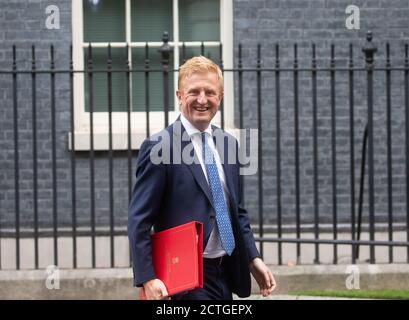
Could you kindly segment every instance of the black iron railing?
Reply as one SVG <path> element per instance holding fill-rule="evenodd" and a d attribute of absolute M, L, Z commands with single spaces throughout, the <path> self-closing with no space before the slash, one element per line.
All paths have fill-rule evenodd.
<path fill-rule="evenodd" d="M 370 246 L 369 263 L 376 263 L 375 247 L 388 246 L 388 262 L 394 262 L 393 247 L 407 247 L 407 262 L 409 262 L 409 215 L 408 204 L 400 217 L 406 234 L 406 241 L 394 241 L 393 187 L 392 136 L 393 123 L 397 121 L 392 116 L 392 71 L 404 76 L 397 84 L 404 92 L 402 102 L 404 106 L 405 172 L 406 193 L 405 202 L 409 199 L 409 71 L 408 44 L 404 46 L 404 66 L 392 66 L 390 55 L 390 45 L 386 44 L 386 62 L 384 67 L 375 66 L 375 54 L 378 50 L 372 42 L 372 36 L 369 32 L 363 50 L 365 64 L 357 67 L 352 43 L 348 49 L 347 65 L 343 67 L 336 66 L 335 45 L 330 46 L 329 66 L 320 67 L 315 44 L 311 44 L 311 59 L 309 68 L 300 66 L 300 50 L 296 43 L 293 47 L 293 58 L 290 65 L 288 56 L 280 57 L 280 45 L 274 45 L 273 66 L 263 66 L 262 46 L 258 45 L 256 50 L 255 67 L 244 67 L 243 45 L 239 44 L 237 50 L 237 67 L 231 69 L 223 68 L 222 45 L 219 49 L 220 59 L 216 62 L 221 65 L 224 74 L 234 73 L 237 89 L 236 124 L 241 128 L 255 125 L 258 130 L 258 161 L 257 186 L 247 192 L 242 189 L 243 198 L 250 198 L 248 192 L 257 194 L 257 219 L 255 223 L 261 254 L 265 254 L 265 243 L 277 243 L 277 264 L 283 264 L 283 243 L 292 243 L 296 245 L 297 262 L 301 263 L 301 244 L 314 244 L 314 263 L 321 263 L 320 249 L 322 244 L 333 245 L 333 264 L 338 263 L 338 246 L 347 245 L 351 247 L 351 262 L 355 263 L 359 256 L 359 246 Z M 62 254 L 58 249 L 59 238 L 63 235 L 72 239 L 72 268 L 78 267 L 78 238 L 88 236 L 91 240 L 90 251 L 91 267 L 97 267 L 97 237 L 109 236 L 109 265 L 115 268 L 115 242 L 117 236 L 126 235 L 125 220 L 121 229 L 116 226 L 116 211 L 118 206 L 126 218 L 127 205 L 117 200 L 118 193 L 114 183 L 120 168 L 116 168 L 116 159 L 126 159 L 127 202 L 131 198 L 136 153 L 132 146 L 132 75 L 137 73 L 143 75 L 145 92 L 143 104 L 146 120 L 145 136 L 151 136 L 151 85 L 150 78 L 153 73 L 162 73 L 164 125 L 168 125 L 172 103 L 169 94 L 170 80 L 177 71 L 170 65 L 172 50 L 165 32 L 160 50 L 162 65 L 152 67 L 149 46 L 145 46 L 144 68 L 132 68 L 128 59 L 123 64 L 123 68 L 113 68 L 111 44 L 107 46 L 107 64 L 105 69 L 94 69 L 92 44 L 87 47 L 87 60 L 84 70 L 74 70 L 72 50 L 68 69 L 57 69 L 55 61 L 55 48 L 50 46 L 50 68 L 42 69 L 37 68 L 36 47 L 31 47 L 31 69 L 18 69 L 17 48 L 13 46 L 10 70 L 0 70 L 0 76 L 8 81 L 12 99 L 5 101 L 12 110 L 12 119 L 7 119 L 12 125 L 12 160 L 8 159 L 14 178 L 14 188 L 2 188 L 3 193 L 11 196 L 1 198 L 5 203 L 11 197 L 14 201 L 14 219 L 11 219 L 6 205 L 0 207 L 0 242 L 7 238 L 15 239 L 15 269 L 21 269 L 21 238 L 32 238 L 34 247 L 34 268 L 39 269 L 39 241 L 43 236 L 52 237 L 54 265 L 58 265 Z M 59 207 L 58 141 L 63 138 L 57 125 L 58 83 L 56 77 L 68 84 L 69 96 L 68 111 L 70 115 L 68 127 L 71 133 L 75 133 L 74 79 L 76 74 L 82 74 L 88 79 L 89 147 L 87 157 L 89 164 L 89 193 L 87 197 L 89 220 L 79 228 L 79 217 L 78 203 L 85 198 L 79 191 L 78 157 L 75 134 L 71 134 L 68 157 L 69 165 L 68 174 L 71 181 L 70 193 L 71 209 Z M 383 213 L 387 226 L 388 240 L 376 240 L 375 184 L 374 113 L 374 72 L 385 73 L 386 120 L 387 212 Z M 350 239 L 339 239 L 339 184 L 337 138 L 337 76 L 340 72 L 346 74 L 349 128 L 345 137 L 349 144 L 349 177 L 350 183 L 349 202 L 350 208 L 349 229 Z M 330 150 L 331 204 L 331 213 L 320 212 L 319 149 L 319 80 L 323 74 L 329 75 L 329 98 L 331 146 Z M 301 192 L 302 188 L 301 149 L 305 149 L 300 140 L 302 110 L 304 99 L 301 88 L 305 89 L 302 80 L 309 77 L 311 94 L 312 144 L 308 146 L 312 161 L 312 238 L 304 238 L 305 226 L 303 222 Z M 113 142 L 113 74 L 123 74 L 126 87 L 127 147 L 124 153 L 115 152 Z M 283 202 L 283 140 L 292 142 L 293 151 L 294 199 L 294 214 L 292 222 L 285 224 L 295 231 L 295 238 L 284 237 L 284 218 L 283 209 L 287 204 Z M 43 223 L 51 228 L 51 234 L 39 225 L 39 183 L 45 178 L 38 175 L 40 153 L 50 152 L 51 174 L 50 223 Z M 22 185 L 20 123 L 21 113 L 31 111 L 31 126 L 32 184 L 28 187 Z M 96 151 L 94 137 L 95 95 L 107 95 L 108 145 L 106 154 Z M 49 76 L 50 144 L 40 143 L 38 123 L 38 86 L 45 76 Z M 355 101 L 356 73 L 361 73 L 366 79 L 366 115 L 363 140 L 357 144 Z M 272 75 L 270 84 L 274 98 L 271 108 L 275 110 L 275 118 L 270 127 L 274 132 L 274 139 L 265 135 L 266 129 L 262 124 L 265 114 L 263 82 L 268 75 Z M 285 136 L 282 125 L 283 109 L 291 107 L 283 104 L 283 82 L 286 78 L 292 80 L 292 120 L 292 137 Z M 104 223 L 106 230 L 101 231 L 96 196 L 102 186 L 96 182 L 101 175 L 106 175 L 108 180 L 108 220 Z M 368 167 L 368 240 L 361 240 L 366 169 Z M 266 154 L 265 146 L 270 143 L 274 146 L 275 169 L 266 174 L 264 158 Z M 275 203 L 270 203 L 263 179 L 268 175 L 273 176 L 275 183 Z M 107 75 L 106 92 L 95 92 L 94 76 L 101 73 Z M 22 205 L 27 206 L 27 202 L 32 202 L 32 227 L 26 225 L 21 213 Z M 319 238 L 322 233 L 321 220 L 323 216 L 331 222 L 331 239 Z M 27 90 L 32 104 L 22 106 L 18 100 L 23 90 Z M 108 159 L 108 172 L 97 171 L 96 163 L 102 159 Z M 256 89 L 251 105 L 246 103 L 246 86 Z M 359 198 L 356 202 L 356 184 L 355 169 L 360 167 L 361 173 L 359 184 Z M 256 105 L 255 122 L 250 122 L 244 113 Z M 30 87 L 19 88 L 19 79 L 29 77 Z M 221 114 L 221 127 L 225 127 L 225 107 L 222 103 L 220 110 Z M 181 44 L 181 64 L 187 59 L 186 46 Z M 360 166 L 357 166 L 355 148 L 361 148 Z M 21 194 L 28 188 L 32 188 L 31 200 Z M 255 75 L 255 82 L 246 83 L 245 75 Z M 268 205 L 273 206 L 273 216 L 265 214 Z M 205 55 L 205 43 L 201 47 L 201 53 Z M 271 220 L 268 229 L 265 222 L 267 218 Z M 242 177 L 243 184 L 247 183 L 247 177 Z M 66 218 L 68 210 L 71 221 Z"/>

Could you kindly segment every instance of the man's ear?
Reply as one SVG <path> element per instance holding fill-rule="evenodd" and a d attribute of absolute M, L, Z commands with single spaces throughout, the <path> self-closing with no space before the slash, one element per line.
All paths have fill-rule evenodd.
<path fill-rule="evenodd" d="M 178 88 L 176 91 L 176 96 L 180 102 L 182 94 L 180 90 Z"/>
<path fill-rule="evenodd" d="M 224 96 L 224 92 L 223 90 L 220 94 L 220 102 L 223 98 Z"/>
<path fill-rule="evenodd" d="M 180 89 L 176 90 L 176 96 L 178 99 L 179 108 L 181 109 L 181 104 L 182 104 L 181 100 L 182 98 L 182 94 L 180 90 L 178 90 Z"/>

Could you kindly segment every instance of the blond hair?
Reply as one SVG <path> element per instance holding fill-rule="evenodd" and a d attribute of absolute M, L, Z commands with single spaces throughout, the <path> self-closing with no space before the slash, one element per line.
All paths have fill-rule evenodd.
<path fill-rule="evenodd" d="M 188 77 L 194 73 L 202 73 L 211 72 L 215 73 L 218 77 L 220 85 L 221 92 L 223 92 L 223 75 L 221 70 L 218 65 L 211 60 L 205 57 L 200 55 L 201 56 L 196 56 L 191 58 L 185 62 L 182 66 L 180 66 L 178 78 L 178 89 L 180 89 L 182 80 Z"/>

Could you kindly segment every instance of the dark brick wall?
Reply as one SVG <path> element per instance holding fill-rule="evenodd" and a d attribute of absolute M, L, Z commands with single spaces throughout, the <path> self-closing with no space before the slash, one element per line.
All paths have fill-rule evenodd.
<path fill-rule="evenodd" d="M 29 1 L 25 0 L 13 1 L 0 0 L 0 69 L 11 69 L 13 44 L 17 45 L 17 67 L 21 70 L 31 69 L 31 46 L 36 45 L 36 69 L 50 69 L 50 44 L 54 44 L 56 65 L 60 69 L 69 69 L 70 45 L 72 37 L 71 28 L 71 1 L 60 0 L 56 1 Z M 53 191 L 52 182 L 50 75 L 37 75 L 36 82 L 37 107 L 38 197 L 38 214 L 40 227 L 52 226 Z M 70 153 L 68 149 L 68 132 L 70 132 L 70 105 L 69 76 L 65 74 L 56 74 L 56 121 L 58 221 L 60 226 L 70 226 L 72 219 L 71 166 Z M 0 99 L 1 103 L 0 124 L 0 158 L 1 162 L 0 177 L 0 220 L 3 227 L 14 225 L 15 208 L 13 110 L 12 75 L 0 74 Z M 31 74 L 18 75 L 18 109 L 20 188 L 20 213 L 22 226 L 29 227 L 33 226 L 33 151 Z M 76 152 L 77 222 L 79 226 L 89 225 L 90 217 L 90 163 L 89 152 Z M 108 159 L 107 152 L 95 152 L 95 201 L 97 225 L 107 225 L 109 221 L 109 198 Z M 127 158 L 120 152 L 115 154 L 114 168 L 115 172 L 114 184 L 115 190 L 114 198 L 115 224 L 123 226 L 127 221 L 128 181 Z M 46 15 L 45 8 L 52 4 L 60 8 L 60 30 L 48 30 L 45 25 Z"/>
<path fill-rule="evenodd" d="M 294 62 L 294 43 L 298 45 L 299 68 L 311 67 L 311 42 L 315 43 L 319 67 L 329 66 L 331 44 L 335 45 L 336 67 L 347 66 L 350 42 L 354 45 L 354 62 L 356 66 L 364 66 L 364 57 L 361 50 L 365 43 L 366 31 L 371 30 L 374 36 L 373 42 L 379 48 L 375 58 L 377 67 L 385 65 L 385 43 L 390 41 L 393 66 L 403 66 L 404 45 L 409 39 L 409 1 L 346 1 L 258 0 L 245 1 L 235 0 L 234 5 L 234 33 L 235 63 L 237 67 L 237 45 L 242 42 L 243 67 L 256 67 L 257 44 L 261 44 L 262 66 L 266 68 L 275 66 L 275 44 L 280 43 L 280 67 L 292 67 Z M 330 77 L 328 72 L 318 72 L 318 136 L 319 212 L 321 222 L 333 222 L 331 109 L 330 90 Z M 294 94 L 293 73 L 283 72 L 280 80 L 281 90 L 282 212 L 284 221 L 296 221 L 294 125 Z M 266 174 L 263 180 L 264 209 L 265 221 L 274 221 L 277 216 L 276 141 L 276 105 L 274 73 L 262 73 L 262 92 L 263 168 Z M 336 72 L 336 93 L 337 205 L 338 221 L 349 222 L 351 213 L 351 192 L 349 154 L 349 100 L 348 73 Z M 312 114 L 311 72 L 299 72 L 300 182 L 300 209 L 302 221 L 312 222 L 314 214 Z M 377 221 L 386 221 L 388 209 L 386 158 L 387 151 L 386 134 L 386 105 L 385 72 L 377 72 L 374 79 L 374 101 L 375 209 Z M 404 105 L 403 76 L 401 72 L 392 74 L 392 115 L 393 211 L 397 221 L 404 218 L 406 204 L 405 200 L 404 131 Z M 363 130 L 367 121 L 366 74 L 358 71 L 355 75 L 355 123 L 355 195 L 358 199 L 361 154 Z M 257 128 L 257 108 L 256 73 L 244 73 L 244 127 Z M 246 177 L 246 203 L 255 221 L 259 211 L 257 176 Z M 347 30 L 345 26 L 346 15 L 345 10 L 350 3 L 360 7 L 360 30 Z M 368 198 L 365 192 L 364 220 L 368 215 L 367 204 Z M 238 83 L 236 77 L 236 105 L 238 105 Z"/>

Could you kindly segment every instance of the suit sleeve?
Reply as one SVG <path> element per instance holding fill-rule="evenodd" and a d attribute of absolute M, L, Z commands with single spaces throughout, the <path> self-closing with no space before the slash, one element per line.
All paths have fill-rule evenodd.
<path fill-rule="evenodd" d="M 152 252 L 150 232 L 155 220 L 159 213 L 163 195 L 166 175 L 166 169 L 164 164 L 154 164 L 151 160 L 150 155 L 154 142 L 147 139 L 141 146 L 137 162 L 136 179 L 128 212 L 128 234 L 131 252 L 134 277 L 134 286 L 140 286 L 147 281 L 156 278 L 152 262 Z"/>
<path fill-rule="evenodd" d="M 240 199 L 239 202 L 238 209 L 238 213 L 239 221 L 243 234 L 243 236 L 245 243 L 249 259 L 249 263 L 250 262 L 257 257 L 261 257 L 255 243 L 255 241 L 250 225 L 250 223 L 247 210 L 244 208 Z M 241 198 L 240 194 L 239 198 Z"/>
<path fill-rule="evenodd" d="M 241 193 L 241 188 L 242 188 L 240 176 L 240 163 L 238 159 L 238 153 L 237 154 L 237 166 L 236 164 L 237 169 L 238 185 L 239 185 L 238 190 L 238 218 L 241 229 L 242 230 L 249 260 L 250 263 L 254 258 L 261 256 L 256 246 L 254 237 L 250 226 L 250 222 L 247 211 L 244 207 L 242 202 Z M 236 147 L 237 153 L 238 151 L 238 145 L 236 141 Z"/>

